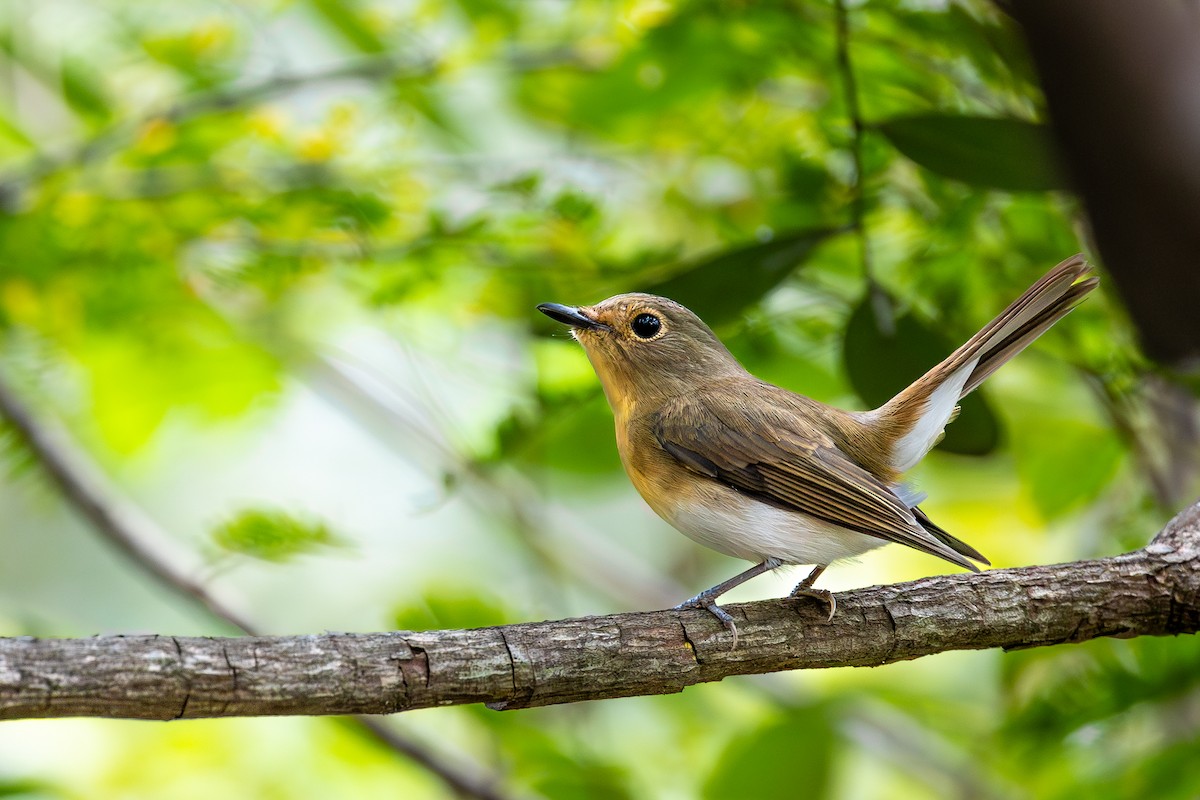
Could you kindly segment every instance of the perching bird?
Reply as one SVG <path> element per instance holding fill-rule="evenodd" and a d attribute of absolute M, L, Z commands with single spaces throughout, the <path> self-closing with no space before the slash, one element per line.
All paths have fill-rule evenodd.
<path fill-rule="evenodd" d="M 737 639 L 735 621 L 715 602 L 720 595 L 753 577 L 783 565 L 815 565 L 790 596 L 814 596 L 828 604 L 830 620 L 837 608 L 833 595 L 812 585 L 829 564 L 891 542 L 901 543 L 977 572 L 974 562 L 989 563 L 978 551 L 935 525 L 917 505 L 925 497 L 906 486 L 901 479 L 936 444 L 955 415 L 958 401 L 1065 315 L 1099 283 L 1081 255 L 1057 265 L 955 352 L 879 409 L 860 412 L 842 411 L 758 379 L 747 371 L 694 312 L 666 298 L 638 293 L 617 295 L 590 307 L 539 304 L 538 310 L 570 326 L 597 373 L 615 417 L 617 443 L 623 465 L 636 489 L 659 516 L 690 538 L 723 554 L 755 562 L 753 567 L 677 606 L 709 609 Z"/>

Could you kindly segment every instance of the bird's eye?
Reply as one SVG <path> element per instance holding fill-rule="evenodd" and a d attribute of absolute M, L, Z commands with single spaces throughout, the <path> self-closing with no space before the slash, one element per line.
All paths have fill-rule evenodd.
<path fill-rule="evenodd" d="M 631 324 L 631 328 L 635 335 L 646 340 L 652 338 L 660 331 L 661 325 L 661 321 L 657 316 L 647 313 L 642 313 L 637 316 Z"/>

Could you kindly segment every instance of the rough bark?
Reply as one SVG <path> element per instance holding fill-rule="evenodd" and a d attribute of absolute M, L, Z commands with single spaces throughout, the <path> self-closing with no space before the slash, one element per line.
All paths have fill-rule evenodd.
<path fill-rule="evenodd" d="M 839 666 L 877 666 L 950 650 L 1029 647 L 1078 642 L 1104 636 L 1175 635 L 1200 630 L 1200 505 L 1185 510 L 1144 549 L 1105 559 L 933 578 L 839 594 L 837 616 L 826 624 L 823 609 L 806 600 L 777 600 L 729 606 L 742 634 L 736 650 L 722 627 L 703 611 L 658 611 L 467 630 L 233 638 L 150 636 L 114 636 L 85 639 L 0 638 L 0 719 L 77 716 L 159 719 L 269 715 L 371 714 L 480 702 L 500 710 L 625 696 L 669 693 L 732 675 Z"/>

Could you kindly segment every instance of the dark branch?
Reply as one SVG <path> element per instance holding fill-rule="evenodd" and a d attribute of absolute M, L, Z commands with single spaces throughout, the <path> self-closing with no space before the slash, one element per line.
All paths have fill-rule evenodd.
<path fill-rule="evenodd" d="M 837 617 L 825 624 L 822 610 L 803 600 L 777 600 L 725 607 L 736 617 L 742 639 L 734 651 L 722 626 L 702 611 L 660 611 L 466 630 L 282 637 L 198 638 L 139 636 L 58 640 L 0 639 L 0 718 L 94 716 L 156 719 L 257 715 L 383 713 L 455 704 L 486 703 L 499 710 L 607 698 L 677 692 L 691 685 L 736 675 L 832 666 L 877 666 L 951 650 L 1030 647 L 1077 642 L 1107 636 L 1175 635 L 1200 631 L 1200 506 L 1199 502 L 1182 513 L 1144 549 L 1107 559 L 931 578 L 899 585 L 863 589 L 839 595 Z"/>
<path fill-rule="evenodd" d="M 1132 3 L 1121 0 L 1012 0 L 1008 7 L 1025 31 L 1066 161 L 1089 213 L 1097 246 L 1137 328 L 1147 354 L 1167 366 L 1195 369 L 1200 363 L 1200 270 L 1195 269 L 1200 246 L 1200 227 L 1194 222 L 1200 204 L 1200 63 L 1200 18 L 1194 5 L 1166 0 Z"/>

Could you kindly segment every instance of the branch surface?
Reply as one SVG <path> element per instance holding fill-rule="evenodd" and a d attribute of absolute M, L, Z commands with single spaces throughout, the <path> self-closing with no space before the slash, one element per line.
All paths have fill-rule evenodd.
<path fill-rule="evenodd" d="M 939 577 L 839 594 L 835 620 L 825 623 L 822 610 L 804 599 L 766 601 L 725 607 L 737 620 L 741 642 L 735 651 L 723 627 L 704 611 L 660 611 L 522 624 L 471 630 L 261 637 L 106 636 L 87 639 L 0 638 L 0 719 L 82 716 L 158 719 L 274 715 L 375 714 L 456 704 L 485 703 L 498 710 L 598 699 L 678 692 L 691 685 L 733 675 L 840 666 L 877 666 L 946 651 L 1000 647 L 1010 649 L 1078 642 L 1105 636 L 1175 635 L 1200 631 L 1200 502 L 1177 516 L 1147 547 L 1131 553 L 1097 560 Z"/>

